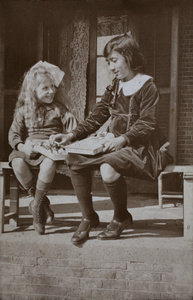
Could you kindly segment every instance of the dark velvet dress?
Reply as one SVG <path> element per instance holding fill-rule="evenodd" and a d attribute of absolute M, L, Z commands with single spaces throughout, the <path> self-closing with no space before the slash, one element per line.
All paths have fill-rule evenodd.
<path fill-rule="evenodd" d="M 133 82 L 136 88 L 132 88 L 128 95 L 124 95 L 123 89 L 120 89 L 118 80 L 114 80 L 113 85 L 108 87 L 100 102 L 96 104 L 91 113 L 86 120 L 79 124 L 73 132 L 76 140 L 82 139 L 95 132 L 110 118 L 110 123 L 106 131 L 113 133 L 115 137 L 122 136 L 126 139 L 127 143 L 125 147 L 117 151 L 99 154 L 95 156 L 73 154 L 69 154 L 67 158 L 67 163 L 71 169 L 77 169 L 87 167 L 91 169 L 98 168 L 101 164 L 106 163 L 112 166 L 116 171 L 124 176 L 133 176 L 146 179 L 156 179 L 159 174 L 164 167 L 171 162 L 171 156 L 165 151 L 161 152 L 159 149 L 166 141 L 159 129 L 156 122 L 156 111 L 159 98 L 159 93 L 151 77 L 139 74 Z"/>
<path fill-rule="evenodd" d="M 72 130 L 77 126 L 77 122 L 75 117 L 69 112 L 65 106 L 57 102 L 49 104 L 43 104 L 39 105 L 38 110 L 38 123 L 34 126 L 29 126 L 29 118 L 26 112 L 24 106 L 20 107 L 17 111 L 9 131 L 9 142 L 13 150 L 9 156 L 9 160 L 10 166 L 13 158 L 21 158 L 30 165 L 34 166 L 38 165 L 44 160 L 45 156 L 38 153 L 35 157 L 32 158 L 25 155 L 25 153 L 17 150 L 17 145 L 20 143 L 25 143 L 27 139 L 31 141 L 40 140 L 49 140 L 50 135 L 60 133 L 68 133 Z"/>

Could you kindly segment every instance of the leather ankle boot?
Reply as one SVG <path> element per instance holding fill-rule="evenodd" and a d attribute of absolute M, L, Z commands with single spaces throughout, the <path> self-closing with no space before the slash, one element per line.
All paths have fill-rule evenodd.
<path fill-rule="evenodd" d="M 32 213 L 33 219 L 33 225 L 38 234 L 44 234 L 45 230 L 45 220 L 44 205 L 44 201 L 45 191 L 43 191 L 36 189 L 35 196 L 34 200 L 32 200 L 29 206 L 30 208 L 30 212 Z"/>
<path fill-rule="evenodd" d="M 48 224 L 52 224 L 54 219 L 54 213 L 51 209 L 50 207 L 50 203 L 49 199 L 45 196 L 44 195 L 45 200 L 44 198 L 44 208 L 43 206 L 44 211 L 44 215 L 45 223 Z M 29 189 L 28 190 L 28 194 L 32 197 L 36 196 L 35 195 L 35 188 L 34 186 Z M 32 214 L 32 203 L 31 201 L 28 208 L 30 213 Z"/>
<path fill-rule="evenodd" d="M 45 200 L 44 198 L 44 208 L 45 214 L 46 224 L 52 224 L 54 219 L 54 213 L 51 209 L 50 206 L 50 202 L 48 198 L 46 197 L 48 196 L 44 196 Z"/>

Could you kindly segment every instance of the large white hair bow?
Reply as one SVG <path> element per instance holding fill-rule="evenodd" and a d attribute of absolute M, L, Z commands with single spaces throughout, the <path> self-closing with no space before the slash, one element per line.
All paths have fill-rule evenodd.
<path fill-rule="evenodd" d="M 58 87 L 62 80 L 65 74 L 64 72 L 60 70 L 60 68 L 55 65 L 49 63 L 45 61 L 43 62 L 44 61 L 40 61 L 34 65 L 31 69 L 33 69 L 37 68 L 42 67 L 46 68 L 48 72 L 50 72 L 53 77 L 54 81 L 54 85 L 57 87 Z"/>

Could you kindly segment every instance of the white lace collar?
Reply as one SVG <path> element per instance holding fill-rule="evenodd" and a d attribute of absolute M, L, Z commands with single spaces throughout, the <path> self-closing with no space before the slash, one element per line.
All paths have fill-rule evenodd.
<path fill-rule="evenodd" d="M 124 95 L 127 96 L 133 95 L 135 93 L 142 88 L 143 85 L 150 79 L 152 79 L 152 77 L 147 75 L 141 74 L 137 74 L 134 78 L 129 81 L 125 82 L 119 81 L 119 85 L 118 94 L 122 88 L 122 90 Z"/>

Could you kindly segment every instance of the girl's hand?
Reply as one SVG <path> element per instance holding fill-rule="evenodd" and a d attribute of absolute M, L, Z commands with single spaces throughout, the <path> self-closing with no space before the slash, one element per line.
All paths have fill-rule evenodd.
<path fill-rule="evenodd" d="M 104 145 L 103 152 L 111 152 L 119 150 L 125 146 L 126 145 L 126 141 L 124 137 L 120 136 L 118 137 L 111 138 L 108 140 L 104 141 Z"/>
<path fill-rule="evenodd" d="M 69 143 L 73 137 L 73 134 L 71 133 L 67 134 L 61 134 L 51 135 L 49 139 L 50 143 L 56 143 L 60 146 L 65 145 Z"/>
<path fill-rule="evenodd" d="M 19 149 L 17 150 L 24 152 L 26 155 L 27 156 L 31 158 L 35 157 L 37 154 L 36 150 L 35 152 L 33 146 L 33 145 L 28 139 L 25 143 L 25 144 L 20 143 L 17 148 Z"/>

